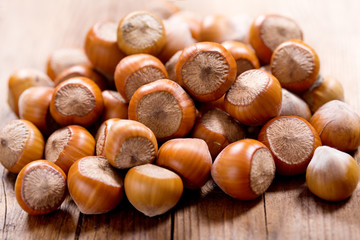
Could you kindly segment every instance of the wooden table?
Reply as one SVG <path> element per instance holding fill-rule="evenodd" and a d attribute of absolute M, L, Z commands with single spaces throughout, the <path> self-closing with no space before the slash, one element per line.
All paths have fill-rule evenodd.
<path fill-rule="evenodd" d="M 360 192 L 358 188 L 350 199 L 337 203 L 325 202 L 313 196 L 307 188 L 303 176 L 287 178 L 277 177 L 267 192 L 256 200 L 244 202 L 232 199 L 210 184 L 201 191 L 186 191 L 184 196 L 174 210 L 159 217 L 149 218 L 138 212 L 125 201 L 114 211 L 108 214 L 89 216 L 79 213 L 76 206 L 70 199 L 66 200 L 58 211 L 44 216 L 31 216 L 22 211 L 16 202 L 13 189 L 16 175 L 9 173 L 1 167 L 0 172 L 0 239 L 155 239 L 326 239 L 360 239 Z M 142 8 L 146 1 L 124 0 L 119 1 L 113 0 L 63 0 L 59 1 L 41 0 L 24 1 L 20 0 L 0 0 L 0 125 L 3 126 L 8 120 L 16 118 L 6 104 L 8 75 L 14 70 L 23 67 L 32 67 L 45 70 L 45 62 L 50 52 L 60 47 L 82 46 L 86 32 L 96 21 L 107 18 L 118 20 L 128 11 Z M 185 1 L 175 1 L 181 7 L 204 15 L 218 12 L 230 15 L 246 13 L 252 17 L 265 13 L 277 13 L 286 15 L 295 19 L 303 29 L 306 43 L 314 47 L 320 57 L 322 73 L 335 76 L 343 83 L 347 102 L 360 112 L 360 95 L 358 95 L 360 75 L 360 36 L 359 21 L 360 0 L 338 1 L 318 1 L 304 0 L 298 1 L 276 0 L 269 1 L 253 0 L 211 1 L 199 0 Z"/>

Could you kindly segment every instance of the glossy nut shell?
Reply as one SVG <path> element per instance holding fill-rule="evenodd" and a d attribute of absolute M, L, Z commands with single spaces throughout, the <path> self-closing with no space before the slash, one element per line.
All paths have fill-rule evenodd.
<path fill-rule="evenodd" d="M 30 122 L 26 120 L 21 119 L 17 119 L 9 122 L 4 126 L 0 130 L 0 161 L 3 166 L 9 171 L 14 173 L 18 173 L 25 165 L 35 160 L 41 159 L 43 155 L 44 147 L 44 139 L 41 133 L 35 125 Z"/>
<path fill-rule="evenodd" d="M 140 87 L 145 84 L 161 79 L 168 78 L 168 75 L 165 67 L 159 59 L 151 55 L 147 54 L 135 54 L 126 57 L 121 60 L 117 66 L 114 75 L 115 83 L 117 91 L 121 94 L 125 101 L 129 102 L 134 92 Z"/>
<path fill-rule="evenodd" d="M 272 153 L 275 161 L 277 173 L 290 176 L 291 175 L 301 174 L 305 173 L 307 167 L 317 147 L 322 145 L 320 138 L 313 126 L 308 122 L 302 118 L 295 116 L 283 116 L 274 118 L 266 123 L 259 132 L 258 140 L 267 146 Z M 269 129 L 278 129 L 281 133 Z M 286 123 L 291 121 L 294 123 L 290 125 Z M 281 139 L 275 139 L 279 137 Z"/>
<path fill-rule="evenodd" d="M 159 17 L 148 11 L 133 11 L 124 16 L 120 21 L 118 26 L 117 37 L 117 42 L 120 49 L 122 51 L 128 55 L 139 53 L 146 53 L 156 55 L 161 51 L 164 45 L 166 40 L 165 29 L 164 25 L 162 21 Z M 128 36 L 126 35 L 133 34 L 134 31 L 139 31 L 142 36 Z M 139 38 L 147 38 L 146 44 L 137 44 L 140 43 Z M 144 31 L 143 28 L 151 28 L 151 31 Z M 156 34 L 150 34 L 155 30 Z"/>
<path fill-rule="evenodd" d="M 275 164 L 270 152 L 263 144 L 256 140 L 250 139 L 245 139 L 233 143 L 229 145 L 218 155 L 213 164 L 211 172 L 212 177 L 217 185 L 227 194 L 234 198 L 242 200 L 250 200 L 259 197 L 270 185 L 275 175 Z M 257 156 L 259 152 L 262 156 Z"/>
<path fill-rule="evenodd" d="M 46 68 L 47 70 L 46 72 L 49 77 L 53 80 L 55 80 L 58 75 L 65 69 L 75 65 L 90 65 L 90 64 L 86 55 L 83 49 L 81 48 L 74 47 L 72 48 L 63 48 L 57 49 L 51 53 L 47 60 Z"/>
<path fill-rule="evenodd" d="M 212 42 L 200 42 L 191 45 L 184 49 L 181 54 L 176 65 L 176 72 L 177 82 L 196 100 L 203 102 L 207 102 L 216 100 L 222 97 L 235 81 L 237 69 L 236 68 L 236 63 L 234 58 L 229 51 L 228 51 L 220 44 Z M 211 88 L 205 87 L 204 83 L 212 87 Z M 198 59 L 196 64 L 192 62 Z M 195 78 L 197 83 L 191 80 Z M 204 62 L 200 61 L 202 57 Z"/>
<path fill-rule="evenodd" d="M 340 81 L 335 78 L 331 76 L 319 76 L 315 83 L 305 92 L 302 94 L 302 98 L 306 101 L 310 108 L 313 113 L 317 111 L 321 106 L 328 102 L 333 100 L 337 100 L 344 101 L 344 90 L 342 85 Z"/>
<path fill-rule="evenodd" d="M 106 76 L 112 78 L 115 70 L 116 66 L 122 58 L 126 56 L 118 47 L 117 42 L 117 37 L 116 33 L 117 29 L 117 23 L 110 21 L 100 21 L 93 25 L 89 30 L 86 36 L 84 47 L 85 52 L 89 60 L 95 68 Z"/>
<path fill-rule="evenodd" d="M 8 82 L 8 98 L 7 100 L 10 107 L 14 112 L 17 116 L 19 114 L 18 105 L 18 101 L 22 92 L 31 87 L 38 86 L 53 87 L 54 84 L 50 78 L 44 73 L 38 70 L 34 69 L 30 69 L 24 68 L 25 69 L 20 69 L 13 72 L 10 76 Z"/>
<path fill-rule="evenodd" d="M 215 159 L 218 154 L 228 145 L 231 143 L 239 140 L 245 138 L 245 129 L 235 120 L 222 110 L 218 109 L 211 109 L 203 114 L 197 121 L 191 133 L 191 137 L 202 139 L 205 141 L 209 148 L 212 158 Z"/>
<path fill-rule="evenodd" d="M 261 70 L 248 70 L 239 76 L 225 96 L 224 103 L 225 111 L 230 114 L 233 118 L 246 125 L 261 125 L 271 118 L 278 116 L 281 109 L 282 97 L 281 86 L 278 80 L 273 75 Z M 256 87 L 251 90 L 254 94 L 250 94 L 249 98 L 240 99 L 239 101 L 231 100 L 236 95 L 240 96 L 246 93 L 241 86 L 243 81 L 257 81 L 256 78 L 262 78 L 264 82 L 260 84 L 262 87 Z M 252 82 L 247 84 L 251 86 Z"/>
<path fill-rule="evenodd" d="M 109 131 L 107 134 L 103 151 L 106 157 L 112 166 L 122 169 L 125 168 L 129 168 L 140 164 L 151 163 L 154 161 L 158 150 L 158 146 L 156 138 L 153 132 L 143 124 L 137 121 L 120 119 L 122 120 L 118 120 L 112 121 Z M 137 149 L 141 147 L 141 150 Z"/>
<path fill-rule="evenodd" d="M 112 118 L 103 122 L 98 129 L 96 135 L 95 134 L 96 148 L 96 155 L 99 156 L 105 156 L 104 147 L 105 147 L 105 143 L 106 141 L 112 125 L 113 125 L 113 123 L 121 119 L 117 118 Z"/>
<path fill-rule="evenodd" d="M 113 118 L 127 119 L 128 117 L 128 104 L 118 92 L 110 90 L 106 90 L 102 92 L 102 94 L 104 102 L 104 108 L 101 117 L 102 121 L 104 121 Z"/>
<path fill-rule="evenodd" d="M 175 172 L 182 178 L 185 188 L 195 189 L 200 188 L 206 183 L 210 176 L 210 172 L 212 164 L 211 156 L 208 148 L 204 140 L 200 139 L 192 138 L 179 138 L 177 139 L 173 139 L 166 142 L 160 147 L 156 163 L 158 165 L 169 169 Z"/>
<path fill-rule="evenodd" d="M 237 76 L 247 70 L 260 68 L 260 64 L 258 59 L 256 55 L 252 49 L 245 44 L 241 42 L 235 41 L 226 41 L 221 44 L 232 54 L 237 64 Z"/>
<path fill-rule="evenodd" d="M 31 87 L 22 93 L 19 99 L 19 117 L 23 119 L 27 120 L 33 123 L 43 134 L 48 135 L 51 133 L 52 126 L 48 126 L 51 124 L 49 118 L 51 118 L 49 110 L 50 103 L 54 89 L 50 87 Z"/>
<path fill-rule="evenodd" d="M 84 77 L 74 77 L 76 78 L 71 78 L 63 82 L 56 87 L 54 91 L 50 105 L 50 112 L 55 121 L 64 126 L 73 124 L 77 125 L 88 126 L 95 122 L 98 117 L 99 117 L 103 110 L 103 102 L 102 93 L 99 87 L 92 81 Z M 69 90 L 66 89 L 74 89 L 67 93 L 62 93 Z M 63 101 L 67 98 L 71 98 L 71 101 Z M 56 100 L 61 97 L 62 100 Z M 76 89 L 82 89 L 80 91 Z"/>
<path fill-rule="evenodd" d="M 273 54 L 271 58 L 270 66 L 272 74 L 278 79 L 282 86 L 282 87 L 294 92 L 300 93 L 305 91 L 311 87 L 315 82 L 318 77 L 320 69 L 320 61 L 318 56 L 314 49 L 307 44 L 300 40 L 295 39 L 293 40 L 289 40 L 282 43 L 275 49 Z M 284 57 L 288 56 L 289 60 Z M 295 59 L 297 60 L 290 60 Z"/>
<path fill-rule="evenodd" d="M 77 205 L 80 211 L 84 214 L 100 214 L 108 212 L 114 209 L 121 201 L 123 197 L 123 183 L 121 175 L 114 169 L 110 165 L 105 158 L 101 157 L 88 156 L 80 159 L 73 164 L 70 169 L 68 175 L 68 186 L 69 192 L 72 198 Z"/>
<path fill-rule="evenodd" d="M 66 175 L 62 170 L 62 169 L 53 163 L 45 160 L 36 160 L 26 165 L 18 174 L 15 184 L 15 193 L 16 199 L 21 208 L 29 214 L 32 215 L 40 215 L 49 213 L 59 208 L 67 194 L 66 179 L 67 181 Z M 32 172 L 36 172 L 33 177 L 28 177 Z M 36 192 L 37 196 L 32 196 Z M 29 203 L 29 200 L 31 201 L 34 203 Z M 40 206 L 39 202 L 43 202 Z M 27 189 L 32 188 L 32 191 Z M 44 202 L 48 200 L 48 203 Z M 51 177 L 46 174 L 51 175 Z M 29 186 L 30 184 L 34 186 Z"/>
<path fill-rule="evenodd" d="M 140 87 L 134 94 L 129 104 L 129 108 L 128 115 L 129 119 L 139 121 L 148 126 L 154 133 L 159 141 L 165 141 L 165 140 L 177 137 L 182 137 L 189 133 L 195 123 L 196 113 L 195 107 L 193 101 L 181 87 L 180 85 L 170 80 L 162 79 Z M 149 111 L 150 117 L 142 116 L 139 110 L 144 99 L 153 94 L 163 94 L 166 99 L 170 98 L 176 102 L 176 108 L 171 107 L 166 109 L 159 108 L 159 103 L 153 104 L 145 111 Z M 160 119 L 158 114 L 167 114 L 176 109 L 176 118 L 177 126 L 171 128 L 171 132 L 165 130 L 174 123 L 169 121 L 163 122 L 167 119 Z M 158 127 L 153 129 L 149 126 L 153 123 L 146 121 L 153 119 Z M 157 99 L 153 100 L 157 102 Z"/>
<path fill-rule="evenodd" d="M 254 49 L 260 61 L 265 65 L 269 63 L 273 52 L 276 47 L 283 42 L 287 40 L 294 39 L 303 39 L 303 34 L 301 30 L 294 20 L 287 17 L 275 14 L 269 14 L 265 15 L 261 15 L 255 18 L 250 28 L 249 37 L 249 41 L 251 45 Z M 267 41 L 264 38 L 264 34 L 267 24 L 273 25 L 274 21 L 277 21 L 281 23 L 279 27 L 276 28 L 274 34 L 268 34 L 271 36 L 276 36 Z M 288 31 L 289 25 L 291 25 L 294 31 L 289 34 L 285 33 L 290 31 Z"/>
<path fill-rule="evenodd" d="M 98 87 L 102 90 L 103 90 L 107 89 L 107 85 L 105 77 L 98 72 L 92 67 L 87 65 L 74 65 L 64 70 L 58 75 L 54 81 L 55 85 L 56 86 L 60 84 L 62 82 L 68 79 L 75 77 L 85 77 L 95 82 Z"/>
<path fill-rule="evenodd" d="M 67 173 L 72 164 L 79 159 L 88 156 L 94 155 L 95 149 L 95 140 L 93 136 L 84 128 L 80 126 L 76 125 L 71 125 L 60 129 L 56 131 L 51 135 L 49 137 L 46 143 L 45 150 L 45 158 L 50 161 L 53 162 L 61 168 L 62 168 L 65 173 Z"/>
<path fill-rule="evenodd" d="M 126 174 L 124 182 L 125 192 L 128 199 L 135 208 L 146 215 L 151 217 L 163 214 L 175 206 L 180 199 L 183 192 L 183 184 L 181 178 L 176 174 L 164 168 L 151 164 L 147 164 L 131 168 Z"/>
<path fill-rule="evenodd" d="M 356 161 L 350 155 L 330 147 L 322 146 L 315 151 L 314 156 L 309 165 L 306 172 L 306 184 L 311 192 L 320 198 L 329 201 L 341 201 L 348 198 L 355 190 L 359 181 L 359 167 Z"/>
<path fill-rule="evenodd" d="M 347 104 L 338 100 L 333 100 L 328 102 L 318 109 L 313 115 L 310 122 L 315 129 L 318 133 L 320 137 L 323 144 L 337 149 L 341 151 L 347 152 L 356 150 L 360 145 L 360 116 Z"/>

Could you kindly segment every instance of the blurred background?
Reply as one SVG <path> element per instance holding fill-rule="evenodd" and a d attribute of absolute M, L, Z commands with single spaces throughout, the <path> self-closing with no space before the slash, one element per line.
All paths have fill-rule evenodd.
<path fill-rule="evenodd" d="M 90 0 L 1 0 L 0 5 L 0 88 L 3 89 L 0 95 L 0 103 L 6 102 L 6 86 L 9 74 L 16 69 L 23 67 L 32 67 L 45 71 L 45 65 L 48 55 L 57 48 L 78 46 L 82 47 L 88 29 L 99 20 L 110 19 L 117 21 L 125 14 L 133 10 L 144 9 L 149 9 L 153 6 L 148 0 L 104 0 L 100 1 Z M 345 91 L 346 101 L 359 110 L 360 103 L 350 96 L 357 96 L 357 82 L 360 77 L 360 33 L 358 25 L 360 18 L 358 12 L 360 8 L 360 1 L 353 0 L 345 1 L 323 1 L 301 0 L 294 1 L 280 0 L 267 1 L 263 0 L 205 0 L 175 0 L 170 2 L 185 10 L 191 11 L 202 17 L 217 13 L 230 16 L 243 15 L 251 19 L 261 14 L 270 13 L 277 13 L 293 18 L 303 30 L 304 36 L 304 41 L 316 50 L 321 60 L 321 73 L 335 76 L 342 81 Z M 8 114 L 2 109 L 1 114 Z"/>

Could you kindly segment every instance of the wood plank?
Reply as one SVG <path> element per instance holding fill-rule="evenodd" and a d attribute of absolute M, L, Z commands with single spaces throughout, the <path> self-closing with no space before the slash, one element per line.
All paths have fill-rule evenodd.
<path fill-rule="evenodd" d="M 10 173 L 5 170 L 2 170 L 2 188 L 1 186 L 2 197 L 4 201 L 4 205 L 1 212 L 3 217 L 1 225 L 2 230 L 0 239 L 12 239 L 16 238 L 21 239 L 39 239 L 46 235 L 50 239 L 66 239 L 75 237 L 75 232 L 78 220 L 79 213 L 75 204 L 70 198 L 67 198 L 60 208 L 56 211 L 47 215 L 35 216 L 29 215 L 22 210 L 18 204 L 15 197 L 14 191 L 13 191 L 16 179 L 16 174 Z"/>
<path fill-rule="evenodd" d="M 148 240 L 157 239 L 171 239 L 171 212 L 167 213 L 163 215 L 151 218 L 147 217 L 133 208 L 127 200 L 126 200 L 121 203 L 119 207 L 107 214 L 97 215 L 81 215 L 81 225 L 78 233 L 79 239 L 135 239 L 144 239 Z"/>
<path fill-rule="evenodd" d="M 360 205 L 359 199 L 360 195 L 359 186 L 354 194 L 350 199 L 340 202 L 329 202 L 319 199 L 310 192 L 306 186 L 305 180 L 305 176 L 287 177 L 278 177 L 275 182 L 265 194 L 265 203 L 267 220 L 268 234 L 268 239 L 359 239 L 360 233 L 359 211 Z"/>
<path fill-rule="evenodd" d="M 175 212 L 174 223 L 174 239 L 202 239 L 206 240 L 211 239 L 266 239 L 266 225 L 264 207 L 264 199 L 260 197 L 254 200 L 248 201 L 240 201 L 227 196 L 217 187 L 213 181 L 209 181 L 200 191 L 186 191 L 180 204 Z"/>

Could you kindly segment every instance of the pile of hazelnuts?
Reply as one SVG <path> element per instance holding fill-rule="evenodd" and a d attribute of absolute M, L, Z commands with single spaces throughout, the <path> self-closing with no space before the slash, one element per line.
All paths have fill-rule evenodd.
<path fill-rule="evenodd" d="M 15 192 L 18 203 L 28 214 L 44 214 L 58 209 L 68 193 L 83 214 L 99 214 L 111 211 L 122 202 L 124 195 L 135 208 L 150 217 L 166 213 L 177 204 L 185 188 L 200 189 L 210 180 L 227 194 L 236 199 L 247 200 L 258 198 L 269 188 L 276 174 L 289 176 L 306 173 L 306 184 L 316 196 L 329 201 L 339 201 L 348 198 L 356 188 L 359 178 L 359 166 L 350 154 L 360 146 L 360 116 L 344 101 L 344 93 L 341 83 L 333 77 L 321 75 L 319 57 L 313 48 L 304 42 L 302 30 L 294 20 L 284 16 L 272 14 L 258 16 L 247 24 L 245 18 L 211 15 L 202 18 L 191 12 L 181 11 L 167 1 L 149 11 L 133 11 L 124 16 L 119 22 L 101 21 L 92 26 L 86 37 L 84 48 L 68 48 L 55 50 L 48 58 L 46 74 L 34 69 L 19 69 L 9 76 L 8 104 L 20 119 L 9 121 L 0 131 L 0 162 L 7 170 L 17 174 Z"/>

